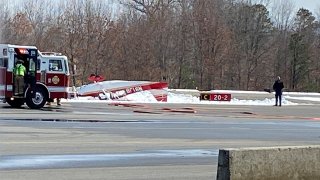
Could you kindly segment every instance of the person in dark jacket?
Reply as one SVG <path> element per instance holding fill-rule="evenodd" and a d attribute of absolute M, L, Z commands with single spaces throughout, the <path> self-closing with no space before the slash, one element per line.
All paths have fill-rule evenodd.
<path fill-rule="evenodd" d="M 282 91 L 284 87 L 284 86 L 283 82 L 282 82 L 280 77 L 278 76 L 276 81 L 275 81 L 273 85 L 273 89 L 275 92 L 275 106 L 278 106 L 278 102 L 279 102 L 279 106 L 281 106 L 282 95 Z"/>

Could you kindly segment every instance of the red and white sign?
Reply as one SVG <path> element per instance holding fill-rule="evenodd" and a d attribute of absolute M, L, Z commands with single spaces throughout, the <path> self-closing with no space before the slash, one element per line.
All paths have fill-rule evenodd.
<path fill-rule="evenodd" d="M 200 96 L 200 100 L 215 101 L 231 101 L 231 94 L 223 93 L 201 93 Z"/>
<path fill-rule="evenodd" d="M 231 101 L 231 94 L 211 94 L 210 96 L 210 100 L 213 101 Z"/>

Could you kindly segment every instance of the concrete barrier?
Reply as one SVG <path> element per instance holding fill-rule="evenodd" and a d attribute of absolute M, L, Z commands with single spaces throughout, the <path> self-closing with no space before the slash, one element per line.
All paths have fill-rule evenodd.
<path fill-rule="evenodd" d="M 296 146 L 292 147 L 281 147 L 259 148 L 250 148 L 228 149 L 223 149 L 219 150 L 218 166 L 217 173 L 217 180 L 320 180 L 320 146 Z"/>

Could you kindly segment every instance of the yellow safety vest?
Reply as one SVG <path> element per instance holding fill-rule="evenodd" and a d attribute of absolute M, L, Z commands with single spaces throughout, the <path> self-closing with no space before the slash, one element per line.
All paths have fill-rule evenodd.
<path fill-rule="evenodd" d="M 26 67 L 25 69 L 24 65 L 20 64 L 17 64 L 15 68 L 14 69 L 14 74 L 18 76 L 24 76 L 26 71 Z"/>

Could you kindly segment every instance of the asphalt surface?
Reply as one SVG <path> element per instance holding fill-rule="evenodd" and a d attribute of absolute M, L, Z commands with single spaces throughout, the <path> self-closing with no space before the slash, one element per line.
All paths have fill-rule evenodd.
<path fill-rule="evenodd" d="M 315 145 L 320 143 L 320 118 L 319 105 L 300 105 L 276 107 L 270 106 L 250 106 L 170 104 L 165 103 L 155 104 L 118 104 L 96 103 L 64 103 L 60 108 L 54 105 L 38 110 L 32 110 L 25 107 L 18 109 L 14 109 L 5 104 L 0 104 L 0 180 L 53 179 L 88 179 L 92 180 L 113 179 L 117 180 L 132 179 L 141 180 L 146 179 L 165 179 L 180 180 L 184 179 L 210 180 L 215 179 L 216 175 L 218 152 L 219 148 L 238 147 L 257 147 L 295 145 Z"/>

